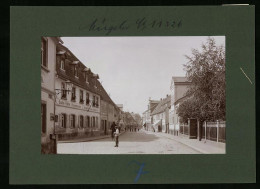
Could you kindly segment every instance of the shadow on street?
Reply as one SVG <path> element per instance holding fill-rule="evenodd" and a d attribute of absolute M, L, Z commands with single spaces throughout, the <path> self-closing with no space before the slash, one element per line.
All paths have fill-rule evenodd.
<path fill-rule="evenodd" d="M 132 132 L 128 131 L 127 132 L 122 134 L 119 138 L 120 142 L 147 142 L 154 141 L 159 139 L 160 138 L 153 134 L 148 134 L 141 131 L 136 132 Z M 100 140 L 90 141 L 93 142 L 99 142 L 108 141 L 112 141 L 111 137 L 109 138 L 108 138 Z"/>

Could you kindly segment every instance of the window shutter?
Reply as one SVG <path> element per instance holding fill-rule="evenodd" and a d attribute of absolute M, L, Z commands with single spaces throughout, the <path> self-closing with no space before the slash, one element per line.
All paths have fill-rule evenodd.
<path fill-rule="evenodd" d="M 71 113 L 68 117 L 68 127 L 72 128 L 70 127 L 72 127 L 71 120 L 71 115 L 72 117 Z"/>
<path fill-rule="evenodd" d="M 59 114 L 58 117 L 58 119 L 59 127 L 63 126 L 62 125 L 62 121 L 61 123 L 62 119 L 61 121 L 61 115 L 63 114 Z"/>
<path fill-rule="evenodd" d="M 78 117 L 78 128 L 80 128 L 80 114 Z"/>

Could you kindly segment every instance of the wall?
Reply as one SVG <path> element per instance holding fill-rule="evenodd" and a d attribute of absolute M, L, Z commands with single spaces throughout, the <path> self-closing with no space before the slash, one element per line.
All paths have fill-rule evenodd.
<path fill-rule="evenodd" d="M 96 119 L 96 126 L 91 129 L 98 130 L 100 129 L 100 96 L 90 92 L 86 90 L 75 85 L 72 86 L 76 87 L 76 101 L 71 101 L 71 92 L 68 94 L 67 92 L 67 97 L 68 98 L 64 99 L 61 98 L 62 94 L 61 93 L 57 95 L 56 104 L 56 115 L 60 115 L 61 113 L 65 113 L 67 116 L 67 125 L 66 132 L 70 132 L 70 124 L 69 115 L 74 113 L 76 117 L 76 121 L 75 126 L 77 129 L 79 126 L 79 117 L 80 115 L 84 116 L 84 120 L 83 125 L 84 127 L 86 124 L 86 116 L 93 117 L 97 118 Z M 93 95 L 97 96 L 99 99 L 98 101 L 99 105 L 98 107 L 94 107 L 86 104 L 86 92 L 88 92 L 90 101 L 91 102 L 93 98 Z M 55 82 L 56 88 L 61 89 L 62 82 L 66 82 L 60 78 L 56 78 Z M 82 103 L 79 102 L 80 98 L 80 90 L 83 90 L 83 98 L 84 102 Z M 61 124 L 60 121 L 56 123 L 57 128 L 59 126 L 60 128 Z"/>
<path fill-rule="evenodd" d="M 53 133 L 54 122 L 55 121 L 51 120 L 51 115 L 54 115 L 54 94 L 55 96 L 54 89 L 55 68 L 56 58 L 56 43 L 53 38 L 47 37 L 47 68 L 41 67 L 41 101 L 46 104 L 46 133 L 41 135 L 42 137 L 41 136 L 42 143 L 45 143 L 50 141 L 50 134 Z"/>

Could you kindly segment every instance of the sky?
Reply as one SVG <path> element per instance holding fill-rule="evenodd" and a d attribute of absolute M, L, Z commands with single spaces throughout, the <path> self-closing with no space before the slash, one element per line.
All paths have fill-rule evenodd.
<path fill-rule="evenodd" d="M 123 104 L 123 110 L 126 111 L 142 114 L 147 108 L 149 97 L 154 100 L 158 100 L 161 98 L 165 98 L 167 94 L 170 94 L 171 77 L 176 76 L 185 76 L 184 65 L 187 61 L 184 55 L 191 55 L 191 50 L 196 49 L 200 50 L 202 43 L 206 43 L 207 36 L 171 37 L 159 36 L 161 37 L 61 37 L 66 47 L 70 49 L 73 54 L 87 67 L 91 69 L 93 73 L 99 74 L 100 81 L 112 100 L 117 104 Z M 217 45 L 225 45 L 225 36 L 214 36 Z"/>

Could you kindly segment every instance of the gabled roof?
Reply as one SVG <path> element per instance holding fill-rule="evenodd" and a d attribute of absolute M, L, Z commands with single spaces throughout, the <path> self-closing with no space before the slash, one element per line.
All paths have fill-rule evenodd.
<path fill-rule="evenodd" d="M 160 113 L 165 111 L 167 107 L 168 108 L 169 108 L 171 103 L 171 95 L 168 95 L 166 98 L 162 99 L 152 112 L 151 115 L 159 114 Z"/>
<path fill-rule="evenodd" d="M 58 61 L 56 65 L 56 70 L 59 77 L 63 79 L 72 81 L 75 84 L 87 90 L 96 94 L 100 95 L 101 99 L 107 102 L 112 104 L 118 112 L 120 110 L 112 100 L 109 96 L 106 91 L 102 85 L 99 81 L 99 76 L 98 74 L 94 74 L 92 73 L 90 68 L 88 68 L 71 52 L 68 48 L 61 44 L 57 44 L 57 49 L 58 55 L 62 55 L 65 53 L 60 53 L 65 51 L 65 52 L 70 54 L 67 58 L 66 60 L 73 65 L 77 66 L 79 69 L 78 74 L 79 76 L 77 80 L 74 75 L 72 66 L 66 64 L 65 67 L 65 72 L 60 70 L 60 64 Z M 84 74 L 88 74 L 88 76 L 92 78 L 89 80 L 89 84 L 86 83 L 84 76 Z"/>

